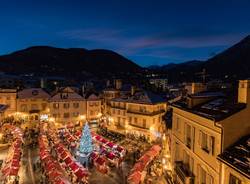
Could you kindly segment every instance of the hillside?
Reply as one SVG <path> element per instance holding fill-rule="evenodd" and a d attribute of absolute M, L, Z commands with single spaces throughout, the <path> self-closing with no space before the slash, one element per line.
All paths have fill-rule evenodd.
<path fill-rule="evenodd" d="M 226 78 L 231 80 L 249 78 L 250 76 L 250 36 L 246 36 L 243 40 L 215 56 L 203 62 L 199 61 L 190 61 L 179 64 L 175 64 L 171 63 L 167 65 L 164 65 L 158 68 L 154 66 L 153 70 L 155 70 L 161 73 L 165 73 L 168 78 L 172 81 L 193 81 L 201 79 L 198 74 L 204 69 L 206 69 L 206 74 L 212 79 L 224 79 Z"/>
<path fill-rule="evenodd" d="M 89 50 L 77 48 L 64 49 L 45 46 L 35 46 L 37 47 L 32 47 L 9 54 L 8 55 L 0 56 L 0 70 L 5 72 L 12 73 L 35 73 L 39 75 L 53 75 L 68 76 L 83 75 L 87 74 L 96 76 L 109 75 L 123 73 L 130 73 L 140 71 L 141 67 L 131 61 L 120 55 L 112 51 L 108 50 L 99 49 L 93 50 Z"/>

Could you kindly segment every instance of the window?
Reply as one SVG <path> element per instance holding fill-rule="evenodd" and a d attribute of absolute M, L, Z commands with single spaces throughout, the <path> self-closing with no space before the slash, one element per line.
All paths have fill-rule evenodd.
<path fill-rule="evenodd" d="M 68 109 L 70 105 L 68 104 L 70 103 L 64 103 L 63 105 L 65 109 Z"/>
<path fill-rule="evenodd" d="M 21 112 L 27 112 L 27 105 L 26 104 L 22 104 L 21 107 Z"/>
<path fill-rule="evenodd" d="M 73 107 L 75 108 L 79 108 L 79 103 L 73 103 Z"/>
<path fill-rule="evenodd" d="M 215 138 L 213 136 L 209 136 L 209 135 L 201 131 L 200 130 L 199 142 L 201 149 L 203 149 L 205 152 L 210 153 L 213 155 L 215 154 L 214 146 L 215 142 Z"/>
<path fill-rule="evenodd" d="M 199 184 L 212 184 L 214 183 L 212 175 L 208 174 L 199 164 L 198 166 L 198 176 Z"/>
<path fill-rule="evenodd" d="M 191 136 L 191 126 L 189 124 L 185 124 L 185 141 L 188 148 L 191 148 L 192 139 L 191 138 L 192 134 Z"/>
<path fill-rule="evenodd" d="M 47 104 L 46 103 L 42 103 L 42 109 L 43 111 L 46 110 Z"/>
<path fill-rule="evenodd" d="M 137 118 L 134 118 L 134 123 L 137 123 Z"/>
<path fill-rule="evenodd" d="M 188 155 L 186 151 L 184 151 L 183 154 L 183 162 L 186 166 L 188 169 L 190 165 L 190 158 L 189 153 Z"/>
<path fill-rule="evenodd" d="M 64 113 L 64 118 L 69 118 L 70 117 L 69 113 Z"/>
<path fill-rule="evenodd" d="M 180 131 L 180 118 L 178 116 L 176 119 L 176 131 Z"/>
<path fill-rule="evenodd" d="M 240 179 L 235 176 L 231 174 L 230 175 L 229 180 L 229 184 L 241 184 L 242 183 Z"/>
<path fill-rule="evenodd" d="M 115 109 L 111 109 L 113 110 L 113 114 L 115 114 Z"/>
<path fill-rule="evenodd" d="M 143 119 L 143 127 L 146 128 L 146 119 Z"/>
<path fill-rule="evenodd" d="M 53 103 L 53 108 L 55 109 L 59 109 L 59 103 Z"/>
<path fill-rule="evenodd" d="M 38 110 L 38 105 L 36 104 L 31 104 L 31 110 Z"/>
<path fill-rule="evenodd" d="M 120 115 L 120 110 L 119 111 L 118 109 L 117 114 Z"/>
<path fill-rule="evenodd" d="M 176 141 L 175 146 L 175 161 L 179 161 L 180 157 L 180 147 L 178 143 Z"/>
<path fill-rule="evenodd" d="M 72 113 L 73 117 L 78 117 L 79 116 L 79 112 L 74 112 Z"/>
<path fill-rule="evenodd" d="M 200 136 L 201 140 L 200 139 L 201 143 L 201 147 L 204 151 L 209 152 L 208 143 L 208 135 L 205 133 L 201 131 L 201 138 Z"/>
<path fill-rule="evenodd" d="M 129 117 L 129 123 L 133 122 L 132 121 L 132 117 Z"/>
<path fill-rule="evenodd" d="M 206 184 L 206 172 L 201 166 L 200 169 L 200 184 Z"/>
<path fill-rule="evenodd" d="M 142 106 L 140 106 L 139 109 L 140 112 L 146 112 L 146 107 Z"/>

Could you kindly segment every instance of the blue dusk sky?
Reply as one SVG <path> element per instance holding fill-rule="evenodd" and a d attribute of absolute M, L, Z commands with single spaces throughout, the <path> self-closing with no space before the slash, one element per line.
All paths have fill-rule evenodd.
<path fill-rule="evenodd" d="M 56 47 L 69 48 L 74 47 L 90 49 L 109 49 L 119 53 L 132 60 L 142 66 L 157 65 L 161 65 L 173 62 L 178 63 L 195 59 L 199 59 L 204 60 L 229 47 L 233 44 L 239 41 L 250 33 L 250 0 L 40 0 L 0 0 L 0 55 L 7 54 L 20 49 L 38 45 L 47 45 Z"/>

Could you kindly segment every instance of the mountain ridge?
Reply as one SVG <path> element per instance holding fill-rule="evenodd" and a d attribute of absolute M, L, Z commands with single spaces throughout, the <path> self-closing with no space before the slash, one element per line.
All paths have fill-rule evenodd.
<path fill-rule="evenodd" d="M 97 49 L 89 50 L 82 48 L 70 48 L 66 49 L 47 46 L 34 46 L 4 55 L 0 56 L 0 70 L 10 73 L 44 73 L 58 75 L 71 75 L 75 73 L 87 73 L 92 74 L 96 76 L 101 76 L 108 73 L 112 74 L 121 73 L 126 73 L 140 71 L 142 68 L 138 65 L 130 60 L 119 54 L 113 51 L 104 49 Z"/>
<path fill-rule="evenodd" d="M 239 79 L 250 78 L 250 34 L 237 43 L 227 49 L 212 57 L 205 61 L 198 61 L 194 60 L 178 64 L 169 64 L 175 67 L 168 67 L 168 64 L 156 69 L 162 73 L 165 72 L 169 78 L 170 78 L 174 81 L 175 78 L 179 80 L 187 79 L 188 81 L 197 80 L 197 73 L 199 73 L 205 69 L 207 75 L 208 75 L 213 79 L 223 79 L 227 78 L 235 80 Z"/>

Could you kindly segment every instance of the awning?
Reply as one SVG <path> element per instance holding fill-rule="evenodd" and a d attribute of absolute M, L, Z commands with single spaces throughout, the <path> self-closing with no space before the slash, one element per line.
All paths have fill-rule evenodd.
<path fill-rule="evenodd" d="M 72 160 L 69 156 L 63 161 L 68 165 L 72 162 Z"/>
<path fill-rule="evenodd" d="M 69 166 L 72 170 L 74 172 L 78 170 L 79 169 L 79 165 L 77 164 L 75 163 L 77 162 L 72 162 Z"/>
<path fill-rule="evenodd" d="M 75 174 L 79 179 L 81 179 L 87 176 L 89 174 L 85 173 L 87 172 L 82 169 L 80 169 L 76 171 Z"/>

